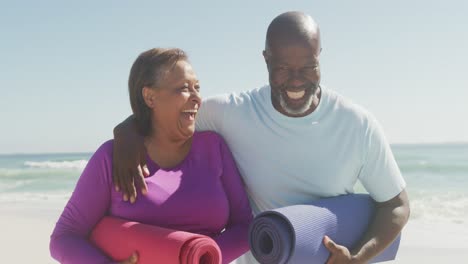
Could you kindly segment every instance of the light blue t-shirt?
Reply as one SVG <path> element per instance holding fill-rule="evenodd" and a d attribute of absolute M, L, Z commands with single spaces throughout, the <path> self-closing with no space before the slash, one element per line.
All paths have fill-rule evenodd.
<path fill-rule="evenodd" d="M 335 92 L 322 87 L 322 95 L 319 105 L 315 111 L 307 116 L 298 118 L 288 117 L 278 112 L 272 105 L 270 85 L 241 93 L 212 97 L 204 101 L 197 116 L 197 130 L 214 130 L 224 137 L 234 157 L 244 181 L 254 214 L 267 210 L 290 205 L 307 203 L 315 199 L 352 193 L 355 184 L 359 179 L 373 199 L 379 202 L 387 201 L 399 194 L 406 185 L 379 124 L 370 113 Z"/>

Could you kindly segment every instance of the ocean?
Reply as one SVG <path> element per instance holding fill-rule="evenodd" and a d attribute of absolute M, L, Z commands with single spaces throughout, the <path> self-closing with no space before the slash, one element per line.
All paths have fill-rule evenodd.
<path fill-rule="evenodd" d="M 457 263 L 468 258 L 467 248 L 468 242 L 468 144 L 442 144 L 438 145 L 393 145 L 392 149 L 406 181 L 412 210 L 410 220 L 403 231 L 399 254 L 395 263 Z M 57 220 L 71 194 L 80 175 L 92 153 L 73 153 L 71 154 L 34 154 L 0 155 L 0 245 L 6 257 L 6 262 L 19 263 L 36 263 L 47 264 L 58 263 L 49 256 L 49 238 Z M 360 184 L 356 186 L 356 192 L 364 192 Z"/>
<path fill-rule="evenodd" d="M 437 222 L 468 227 L 468 144 L 437 144 L 432 145 L 393 145 L 392 149 L 406 182 L 412 208 L 411 219 L 430 223 Z M 92 153 L 74 153 L 70 154 L 30 154 L 0 155 L 0 208 L 36 202 L 49 207 L 63 206 L 68 199 L 80 175 Z M 362 186 L 357 185 L 356 192 L 363 192 Z"/>

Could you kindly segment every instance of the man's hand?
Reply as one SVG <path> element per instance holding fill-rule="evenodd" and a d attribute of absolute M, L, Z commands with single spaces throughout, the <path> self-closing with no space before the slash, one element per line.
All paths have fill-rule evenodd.
<path fill-rule="evenodd" d="M 351 254 L 349 250 L 345 247 L 337 244 L 333 241 L 327 236 L 325 236 L 323 240 L 323 242 L 325 246 L 330 252 L 330 256 L 327 261 L 326 264 L 339 264 L 344 263 L 342 264 L 357 263 L 353 259 Z"/>
<path fill-rule="evenodd" d="M 135 202 L 137 195 L 136 187 L 141 188 L 141 192 L 146 195 L 147 191 L 147 187 L 143 177 L 150 175 L 146 163 L 146 150 L 144 144 L 144 139 L 137 131 L 136 125 L 132 116 L 131 116 L 114 128 L 113 162 L 113 180 L 116 190 L 123 192 L 123 200 L 126 201 L 130 200 L 131 204 Z"/>
<path fill-rule="evenodd" d="M 362 239 L 357 244 L 354 248 L 350 250 L 333 242 L 328 237 L 324 237 L 324 244 L 331 254 L 327 264 L 332 263 L 365 263 L 367 262 L 377 255 L 393 242 L 407 222 L 410 214 L 409 202 L 406 190 L 403 190 L 393 198 L 385 202 L 376 203 L 376 211 L 373 219 Z"/>
<path fill-rule="evenodd" d="M 138 261 L 138 257 L 137 253 L 133 253 L 129 258 L 123 261 L 119 262 L 119 264 L 136 264 Z"/>

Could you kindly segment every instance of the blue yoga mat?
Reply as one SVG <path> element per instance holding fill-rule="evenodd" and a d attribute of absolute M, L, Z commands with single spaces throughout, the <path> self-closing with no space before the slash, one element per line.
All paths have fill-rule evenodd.
<path fill-rule="evenodd" d="M 323 244 L 323 237 L 327 235 L 338 244 L 350 248 L 359 241 L 366 230 L 374 214 L 375 208 L 374 202 L 368 194 L 351 194 L 330 198 L 322 199 L 314 202 L 309 205 L 295 205 L 264 212 L 256 216 L 250 228 L 249 235 L 249 241 L 252 254 L 262 264 L 280 264 L 289 263 L 296 264 L 325 263 L 329 256 L 329 252 Z M 394 260 L 399 247 L 400 235 L 396 240 L 380 254 L 370 261 L 371 263 Z"/>

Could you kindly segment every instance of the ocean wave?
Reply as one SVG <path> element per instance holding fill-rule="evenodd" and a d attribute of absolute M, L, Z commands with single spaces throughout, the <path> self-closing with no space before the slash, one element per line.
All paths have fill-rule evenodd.
<path fill-rule="evenodd" d="M 412 172 L 421 172 L 442 173 L 464 173 L 468 174 L 468 164 L 459 164 L 455 163 L 449 164 L 439 164 L 422 160 L 414 162 L 399 162 L 398 164 L 400 168 L 403 173 Z"/>
<path fill-rule="evenodd" d="M 40 201 L 66 201 L 70 198 L 71 194 L 71 192 L 61 191 L 63 192 L 57 192 L 49 193 L 45 192 L 41 193 L 37 192 L 27 192 L 17 193 L 19 192 L 11 193 L 6 193 L 0 194 L 0 202 L 17 202 Z"/>
<path fill-rule="evenodd" d="M 35 180 L 30 179 L 28 180 L 20 180 L 4 182 L 5 181 L 0 181 L 0 191 L 4 192 L 5 191 L 13 190 L 19 187 L 25 186 L 26 185 L 30 185 L 30 184 L 35 182 Z"/>
<path fill-rule="evenodd" d="M 25 161 L 24 164 L 26 167 L 33 168 L 57 169 L 70 169 L 83 170 L 85 167 L 88 161 L 86 160 L 75 160 L 71 161 L 44 161 L 40 162 L 34 161 Z"/>
<path fill-rule="evenodd" d="M 449 221 L 456 224 L 468 224 L 468 195 L 463 193 L 453 192 L 442 193 L 424 192 L 419 192 L 410 199 L 411 209 L 411 219 L 421 219 L 427 221 L 437 222 L 444 221 Z"/>

